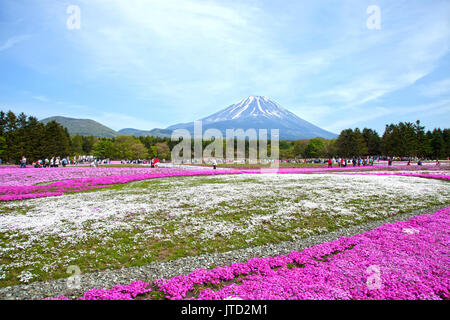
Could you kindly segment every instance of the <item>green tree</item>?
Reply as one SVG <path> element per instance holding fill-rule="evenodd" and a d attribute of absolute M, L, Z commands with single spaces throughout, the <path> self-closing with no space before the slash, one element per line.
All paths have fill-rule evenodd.
<path fill-rule="evenodd" d="M 168 145 L 164 142 L 159 142 L 158 144 L 157 142 L 155 146 L 157 150 L 157 155 L 159 158 L 168 160 L 171 159 L 171 153 Z"/>
<path fill-rule="evenodd" d="M 432 154 L 434 159 L 443 159 L 445 155 L 445 142 L 443 134 L 441 129 L 434 129 L 432 132 L 431 146 L 432 150 Z"/>
<path fill-rule="evenodd" d="M 114 145 L 114 149 L 116 150 L 115 154 L 117 159 L 130 159 L 128 160 L 137 159 L 143 159 L 147 157 L 147 150 L 140 140 L 132 136 L 126 136 L 122 135 L 115 138 Z"/>
<path fill-rule="evenodd" d="M 331 140 L 327 140 L 325 143 L 325 146 L 324 155 L 329 158 L 332 158 L 336 156 L 337 154 L 336 138 Z"/>
<path fill-rule="evenodd" d="M 362 132 L 362 134 L 366 143 L 367 147 L 367 154 L 371 156 L 380 155 L 381 151 L 380 146 L 381 140 L 378 134 L 375 130 L 364 128 Z"/>
<path fill-rule="evenodd" d="M 293 153 L 294 157 L 297 158 L 305 157 L 305 152 L 307 144 L 308 146 L 309 140 L 304 139 L 302 140 L 298 140 L 294 142 Z"/>
<path fill-rule="evenodd" d="M 356 128 L 353 133 L 355 142 L 356 142 L 356 153 L 353 155 L 358 156 L 360 156 L 367 155 L 368 151 L 368 149 L 366 141 L 363 135 L 359 129 L 360 128 Z"/>
<path fill-rule="evenodd" d="M 137 141 L 131 145 L 132 157 L 132 159 L 146 159 L 148 155 L 148 152 L 144 145 L 139 141 Z"/>
<path fill-rule="evenodd" d="M 315 158 L 320 157 L 324 154 L 325 146 L 325 145 L 322 139 L 318 138 L 315 138 L 310 140 L 310 141 L 306 147 L 305 152 L 305 156 L 308 158 Z"/>
<path fill-rule="evenodd" d="M 96 139 L 96 138 L 92 136 L 82 136 L 82 146 L 83 152 L 85 155 L 89 155 L 92 154 L 94 143 L 95 145 Z"/>
<path fill-rule="evenodd" d="M 21 144 L 19 139 L 20 135 L 18 131 L 18 127 L 17 116 L 10 110 L 6 115 L 5 119 L 4 132 L 4 136 L 6 140 L 7 148 L 7 153 L 5 159 L 8 162 L 18 163 L 21 156 L 21 152 L 20 147 Z"/>
<path fill-rule="evenodd" d="M 35 161 L 41 159 L 45 156 L 44 149 L 43 141 L 45 137 L 45 126 L 34 117 L 30 116 L 26 122 L 25 126 L 21 130 L 21 140 L 23 141 L 22 148 L 22 153 L 27 156 L 30 161 Z"/>
<path fill-rule="evenodd" d="M 116 153 L 116 150 L 113 141 L 110 139 L 106 138 L 104 139 L 100 139 L 94 144 L 93 149 L 93 155 L 98 158 L 103 159 L 107 159 L 107 158 L 111 159 L 115 157 Z"/>
<path fill-rule="evenodd" d="M 154 158 L 158 156 L 158 150 L 156 146 L 155 145 L 151 145 L 153 146 L 150 146 L 149 151 L 149 156 L 152 158 Z"/>
<path fill-rule="evenodd" d="M 444 150 L 444 157 L 446 158 L 450 157 L 450 129 L 444 129 L 442 133 L 444 140 L 445 145 Z"/>
<path fill-rule="evenodd" d="M 425 133 L 425 127 L 420 125 L 420 121 L 418 119 L 415 124 L 416 145 L 416 149 L 417 153 L 416 156 L 421 157 L 425 157 L 431 153 L 431 149 L 430 140 Z"/>
<path fill-rule="evenodd" d="M 46 157 L 51 157 L 55 156 L 64 157 L 68 156 L 70 153 L 70 137 L 65 129 L 55 121 L 50 121 L 45 125 L 44 142 L 44 147 L 43 149 Z"/>
<path fill-rule="evenodd" d="M 2 136 L 0 136 L 0 159 L 4 160 L 3 159 L 4 155 L 6 154 L 7 148 L 6 139 Z"/>
<path fill-rule="evenodd" d="M 82 136 L 77 134 L 78 135 L 71 136 L 71 151 L 72 155 L 83 155 L 83 140 Z"/>
<path fill-rule="evenodd" d="M 337 154 L 340 156 L 345 157 L 349 157 L 354 156 L 358 154 L 358 142 L 355 137 L 355 135 L 352 129 L 346 129 L 340 132 L 340 134 L 336 140 L 336 144 Z"/>

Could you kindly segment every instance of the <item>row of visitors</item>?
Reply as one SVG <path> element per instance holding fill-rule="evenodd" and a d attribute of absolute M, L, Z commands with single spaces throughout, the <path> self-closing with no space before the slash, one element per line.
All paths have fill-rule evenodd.
<path fill-rule="evenodd" d="M 340 158 L 337 159 L 331 158 L 328 159 L 328 167 L 331 168 L 335 162 L 336 163 L 337 163 L 339 167 L 345 167 L 351 163 L 354 167 L 359 166 L 373 166 L 374 164 L 374 157 L 368 157 L 370 158 L 362 157 L 357 157 L 359 158 L 353 157 L 352 159 Z"/>
<path fill-rule="evenodd" d="M 50 159 L 46 158 L 45 160 L 40 159 L 32 163 L 33 168 L 50 167 L 59 167 L 61 164 L 64 168 L 68 163 L 69 165 L 69 160 L 65 159 L 67 158 L 60 159 L 60 157 L 53 157 Z M 25 156 L 22 156 L 21 160 L 20 161 L 20 168 L 26 168 L 27 164 L 27 160 Z"/>
<path fill-rule="evenodd" d="M 44 159 L 45 160 L 40 159 L 35 162 L 31 163 L 34 168 L 58 167 L 61 165 L 63 167 L 67 167 L 65 166 L 69 164 L 69 160 L 67 158 L 53 157 L 49 159 L 48 158 Z M 26 163 L 24 166 L 25 167 Z"/>
<path fill-rule="evenodd" d="M 158 158 L 153 158 L 150 160 L 140 160 L 142 159 L 134 160 L 121 160 L 121 164 L 150 164 L 152 168 L 157 167 L 158 167 L 159 163 L 160 162 Z M 163 159 L 162 162 L 165 163 L 165 159 Z"/>

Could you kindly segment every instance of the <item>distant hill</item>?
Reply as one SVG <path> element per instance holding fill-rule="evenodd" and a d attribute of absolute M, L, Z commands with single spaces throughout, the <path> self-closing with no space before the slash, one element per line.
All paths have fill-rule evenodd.
<path fill-rule="evenodd" d="M 164 129 L 160 129 L 156 128 L 151 130 L 141 130 L 130 128 L 125 128 L 118 131 L 118 134 L 125 135 L 129 135 L 137 137 L 142 136 L 147 136 L 162 137 L 166 137 L 170 138 L 172 133 L 172 130 Z"/>
<path fill-rule="evenodd" d="M 57 122 L 68 129 L 70 135 L 77 135 L 100 137 L 115 137 L 119 135 L 126 135 L 138 137 L 141 136 L 167 137 L 171 137 L 172 130 L 164 129 L 141 130 L 130 128 L 126 128 L 116 131 L 96 121 L 89 119 L 78 119 L 59 116 L 55 116 L 39 120 L 45 124 L 53 120 Z"/>
<path fill-rule="evenodd" d="M 100 137 L 115 137 L 119 134 L 114 130 L 105 126 L 100 123 L 90 119 L 78 119 L 59 116 L 44 118 L 41 122 L 45 124 L 49 122 L 54 120 L 63 126 L 67 128 L 70 135 L 77 135 Z"/>

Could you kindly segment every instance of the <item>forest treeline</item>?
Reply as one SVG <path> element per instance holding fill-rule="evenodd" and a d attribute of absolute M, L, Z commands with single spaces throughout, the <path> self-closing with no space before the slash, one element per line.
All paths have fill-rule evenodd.
<path fill-rule="evenodd" d="M 157 158 L 170 160 L 172 148 L 180 141 L 173 141 L 169 138 L 146 136 L 141 137 L 125 136 L 120 136 L 113 138 L 98 138 L 91 136 L 69 135 L 68 130 L 53 120 L 44 125 L 36 117 L 28 116 L 23 113 L 17 115 L 10 111 L 6 112 L 0 111 L 0 158 L 3 163 L 18 163 L 21 157 L 25 156 L 29 162 L 56 156 L 63 157 L 83 155 L 92 155 L 100 159 L 111 159 L 124 160 Z M 386 125 L 384 133 L 380 136 L 374 129 L 344 129 L 336 139 L 328 140 L 322 138 L 306 139 L 294 141 L 280 140 L 279 145 L 279 151 L 280 159 L 373 156 L 414 157 L 436 159 L 444 159 L 450 156 L 450 129 L 440 129 L 426 130 L 418 120 L 414 123 L 404 122 Z M 202 141 L 203 149 L 211 142 Z M 225 140 L 222 147 L 225 156 Z M 270 155 L 270 140 L 267 147 Z M 246 150 L 248 155 L 248 140 Z M 193 150 L 193 140 L 191 144 Z"/>

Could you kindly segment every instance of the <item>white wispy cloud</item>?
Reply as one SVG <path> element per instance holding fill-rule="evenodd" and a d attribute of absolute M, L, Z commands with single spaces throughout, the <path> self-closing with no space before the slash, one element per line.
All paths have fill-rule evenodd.
<path fill-rule="evenodd" d="M 439 96 L 450 93 L 450 78 L 446 79 L 445 79 L 437 81 L 424 85 L 421 86 L 420 90 L 423 95 L 430 97 L 434 97 Z"/>
<path fill-rule="evenodd" d="M 304 52 L 293 53 L 279 45 L 273 38 L 273 33 L 264 22 L 273 19 L 268 13 L 253 5 L 227 2 L 180 0 L 178 1 L 135 1 L 132 6 L 123 1 L 110 1 L 106 11 L 104 4 L 90 4 L 92 10 L 81 8 L 84 21 L 89 21 L 89 30 L 81 33 L 75 44 L 90 60 L 92 68 L 87 68 L 92 77 L 101 77 L 106 74 L 111 77 L 134 87 L 138 99 L 151 99 L 159 97 L 174 105 L 177 111 L 183 111 L 188 104 L 194 112 L 205 109 L 214 102 L 214 98 L 226 94 L 234 99 L 239 99 L 251 93 L 272 96 L 288 95 L 298 89 L 297 78 L 306 78 L 308 74 L 315 73 L 329 64 L 328 56 L 318 56 L 314 53 Z M 102 12 L 102 17 L 89 17 L 89 12 Z M 203 92 L 204 98 L 198 98 Z M 235 102 L 230 99 L 227 103 Z"/>
<path fill-rule="evenodd" d="M 382 107 L 371 108 L 368 112 L 362 112 L 356 115 L 352 115 L 351 117 L 344 117 L 343 119 L 335 121 L 330 125 L 326 126 L 326 130 L 327 129 L 333 132 L 338 132 L 345 128 L 353 127 L 359 123 L 364 122 L 388 115 L 393 113 L 393 111 L 389 109 Z"/>
<path fill-rule="evenodd" d="M 33 96 L 33 98 L 39 101 L 44 102 L 49 102 L 49 100 L 46 96 L 40 95 L 36 96 Z"/>
<path fill-rule="evenodd" d="M 361 110 L 356 113 L 354 113 L 350 116 L 336 121 L 325 128 L 328 130 L 338 132 L 344 128 L 355 127 L 364 122 L 386 116 L 401 117 L 414 114 L 421 115 L 425 114 L 428 116 L 433 115 L 437 115 L 449 112 L 450 110 L 450 99 L 444 99 L 435 102 L 406 106 L 397 106 L 393 108 L 379 107 L 372 107 L 365 110 Z"/>
<path fill-rule="evenodd" d="M 14 36 L 8 39 L 1 45 L 0 46 L 0 51 L 2 51 L 6 50 L 27 39 L 31 36 L 29 35 L 17 35 L 19 36 Z"/>

